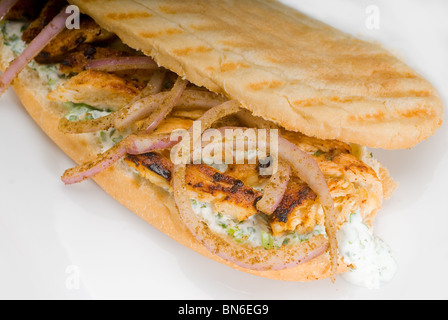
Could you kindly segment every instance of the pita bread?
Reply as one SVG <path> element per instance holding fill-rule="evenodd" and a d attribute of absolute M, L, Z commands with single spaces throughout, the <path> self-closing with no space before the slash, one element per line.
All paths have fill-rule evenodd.
<path fill-rule="evenodd" d="M 374 147 L 390 149 L 411 147 L 432 135 L 442 122 L 443 106 L 435 88 L 413 70 L 379 45 L 359 40 L 277 2 L 268 0 L 223 1 L 197 0 L 69 0 L 97 21 L 103 27 L 115 33 L 129 46 L 142 51 L 156 60 L 158 64 L 177 73 L 195 84 L 240 101 L 243 106 L 257 115 L 281 125 L 287 129 L 323 139 L 333 139 Z"/>

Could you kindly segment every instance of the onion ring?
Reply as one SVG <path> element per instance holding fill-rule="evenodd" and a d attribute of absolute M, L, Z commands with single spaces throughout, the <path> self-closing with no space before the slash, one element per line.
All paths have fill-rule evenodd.
<path fill-rule="evenodd" d="M 172 89 L 159 106 L 151 113 L 150 117 L 141 124 L 138 129 L 139 132 L 148 133 L 152 132 L 165 118 L 172 110 L 177 103 L 181 97 L 186 88 L 188 81 L 184 80 L 179 76 Z"/>
<path fill-rule="evenodd" d="M 336 220 L 336 213 L 334 207 L 334 203 L 324 176 L 317 163 L 312 156 L 301 150 L 294 144 L 279 135 L 279 157 L 290 165 L 295 174 L 302 180 L 318 195 L 325 214 L 325 227 L 329 243 L 331 266 L 331 272 L 330 279 L 334 282 L 337 269 L 337 257 Z"/>
<path fill-rule="evenodd" d="M 32 59 L 36 57 L 51 40 L 62 31 L 65 26 L 66 20 L 70 14 L 66 12 L 66 6 L 60 13 L 54 17 L 52 21 L 41 31 L 37 37 L 32 40 L 22 53 L 22 54 L 12 61 L 12 62 L 0 78 L 0 95 L 4 93 L 4 92 L 15 78 L 26 66 Z"/>
<path fill-rule="evenodd" d="M 71 184 L 78 183 L 95 175 L 105 170 L 111 166 L 126 154 L 126 144 L 121 142 L 104 153 L 100 154 L 94 161 L 88 162 L 76 167 L 66 170 L 62 177 L 62 181 L 66 184 Z"/>
<path fill-rule="evenodd" d="M 174 146 L 180 142 L 181 137 L 177 137 L 177 140 L 172 140 L 170 135 L 156 135 L 141 132 L 128 136 L 113 147 L 107 151 L 97 156 L 95 160 L 88 162 L 76 167 L 66 170 L 62 177 L 62 181 L 67 184 L 71 184 L 80 182 L 93 176 L 110 167 L 127 153 L 132 154 L 141 154 L 150 152 L 156 150 L 163 150 Z M 207 129 L 217 120 L 221 117 L 240 111 L 239 104 L 235 101 L 229 101 L 207 111 L 201 118 L 207 124 L 202 128 L 202 132 Z M 177 87 L 173 96 L 177 97 L 186 83 L 183 79 L 177 82 Z"/>
<path fill-rule="evenodd" d="M 103 117 L 95 119 L 72 121 L 65 118 L 61 118 L 58 128 L 61 132 L 68 133 L 88 133 L 103 130 L 107 130 L 114 127 L 121 129 L 125 128 L 125 126 L 120 126 L 120 122 L 117 120 L 127 119 L 126 114 L 133 114 L 133 109 L 139 109 L 146 104 L 148 99 L 143 99 L 147 96 L 154 95 L 160 92 L 162 88 L 164 77 L 165 79 L 165 71 L 155 71 L 145 88 L 134 98 L 133 98 L 129 104 L 118 111 Z"/>
<path fill-rule="evenodd" d="M 115 128 L 119 130 L 125 129 L 134 123 L 147 117 L 159 106 L 170 92 L 161 92 L 153 95 L 144 97 L 129 104 L 121 109 L 101 118 L 75 121 L 71 121 L 65 118 L 61 118 L 59 125 L 59 130 L 65 133 L 71 133 L 75 134 L 93 132 Z M 174 109 L 188 109 L 198 107 L 202 109 L 209 109 L 223 103 L 223 99 L 216 95 L 205 91 L 186 89 L 183 93 Z"/>
<path fill-rule="evenodd" d="M 241 267 L 256 270 L 277 270 L 290 268 L 310 260 L 324 253 L 327 249 L 328 244 L 324 236 L 320 235 L 312 238 L 305 242 L 302 242 L 296 245 L 284 246 L 278 249 L 269 250 L 259 247 L 254 247 L 232 241 L 225 236 L 212 232 L 205 222 L 200 221 L 192 209 L 185 181 L 186 169 L 186 164 L 174 165 L 173 174 L 173 185 L 175 202 L 180 212 L 182 219 L 190 231 L 200 243 L 206 246 L 209 251 L 228 261 L 230 261 Z"/>
<path fill-rule="evenodd" d="M 313 157 L 307 153 L 301 150 L 294 144 L 279 135 L 278 146 L 278 157 L 289 165 L 294 173 L 303 181 L 318 195 L 325 214 L 325 225 L 329 246 L 331 267 L 330 278 L 334 282 L 337 269 L 337 251 L 336 228 L 336 214 L 334 208 L 334 203 L 328 188 L 327 183 L 323 174 Z M 191 204 L 189 208 L 185 205 L 186 200 L 181 198 L 175 201 L 180 203 L 179 209 L 184 215 L 189 217 L 186 223 L 192 221 L 195 226 L 192 230 L 203 231 L 191 216 Z M 177 175 L 177 187 L 181 189 L 184 179 L 181 173 Z M 182 165 L 178 165 L 178 170 L 183 171 Z M 177 192 L 177 197 L 186 197 Z M 249 128 L 240 128 L 244 130 Z M 211 126 L 210 122 L 207 127 Z M 193 233 L 200 238 L 202 237 Z M 205 130 L 204 128 L 201 135 Z M 219 237 L 215 235 L 214 237 Z"/>

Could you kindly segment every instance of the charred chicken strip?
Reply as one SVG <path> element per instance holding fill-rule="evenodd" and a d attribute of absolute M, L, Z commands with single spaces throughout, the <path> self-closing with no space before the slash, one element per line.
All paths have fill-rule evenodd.
<path fill-rule="evenodd" d="M 50 0 L 46 2 L 39 1 L 24 1 L 26 2 L 33 2 L 32 6 L 33 4 L 35 6 L 34 2 L 40 2 L 45 4 L 39 14 L 37 18 L 33 21 L 31 23 L 24 32 L 22 36 L 22 40 L 27 43 L 29 43 L 43 30 L 45 26 L 49 24 L 50 22 L 67 4 L 65 1 L 57 0 Z M 18 5 L 20 5 L 23 1 L 20 1 Z M 39 6 L 37 4 L 37 9 Z"/>
<path fill-rule="evenodd" d="M 14 5 L 5 17 L 6 20 L 19 20 L 32 21 L 36 19 L 40 14 L 42 9 L 46 2 L 42 0 L 19 0 L 17 4 Z M 57 11 L 55 15 L 58 13 Z"/>
<path fill-rule="evenodd" d="M 217 211 L 221 213 L 235 218 L 240 221 L 245 220 L 258 212 L 255 205 L 261 196 L 260 192 L 247 186 L 240 180 L 220 172 L 216 169 L 210 166 L 203 164 L 191 165 L 187 166 L 186 182 L 189 189 L 199 195 L 199 199 L 204 202 L 213 202 Z"/>
<path fill-rule="evenodd" d="M 115 37 L 113 34 L 103 29 L 92 19 L 85 16 L 81 16 L 80 29 L 65 29 L 45 47 L 35 59 L 39 63 L 51 63 L 63 61 L 65 55 L 75 49 L 82 44 L 87 43 L 96 43 L 109 40 Z"/>
<path fill-rule="evenodd" d="M 88 63 L 93 60 L 106 58 L 127 56 L 131 55 L 127 52 L 112 48 L 95 46 L 90 44 L 84 44 L 75 50 L 77 51 L 72 52 L 65 56 L 61 62 L 59 70 L 63 73 L 67 74 L 74 73 L 79 73 L 86 70 Z"/>

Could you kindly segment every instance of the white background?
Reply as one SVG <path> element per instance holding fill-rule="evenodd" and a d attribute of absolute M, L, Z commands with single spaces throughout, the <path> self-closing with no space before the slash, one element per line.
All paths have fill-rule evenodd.
<path fill-rule="evenodd" d="M 0 298 L 53 299 L 325 299 L 448 299 L 448 242 L 447 237 L 448 215 L 448 155 L 447 151 L 448 131 L 446 124 L 430 139 L 409 150 L 373 150 L 374 155 L 387 167 L 400 185 L 393 198 L 386 202 L 375 223 L 375 233 L 388 243 L 394 252 L 399 268 L 395 278 L 381 289 L 370 290 L 354 286 L 338 277 L 334 285 L 328 279 L 307 283 L 284 282 L 260 278 L 237 271 L 205 258 L 178 244 L 143 221 L 113 200 L 91 181 L 68 187 L 62 184 L 60 177 L 64 170 L 74 165 L 51 141 L 27 115 L 13 91 L 9 90 L 0 100 L 0 134 L 1 138 L 0 179 Z M 446 105 L 448 94 L 448 1 L 410 1 L 288 0 L 288 4 L 336 27 L 365 39 L 379 41 L 431 81 L 438 89 Z M 366 9 L 369 5 L 376 5 L 380 10 L 380 30 L 369 30 L 365 24 L 367 18 Z M 80 277 L 79 288 L 72 281 L 74 272 Z"/>

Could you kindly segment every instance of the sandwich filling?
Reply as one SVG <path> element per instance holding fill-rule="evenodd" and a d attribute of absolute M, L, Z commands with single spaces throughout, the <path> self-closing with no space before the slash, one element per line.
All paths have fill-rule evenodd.
<path fill-rule="evenodd" d="M 172 72 L 157 66 L 153 60 L 126 46 L 114 35 L 104 30 L 88 17 L 82 15 L 80 29 L 63 31 L 54 37 L 27 66 L 37 72 L 48 91 L 48 99 L 64 106 L 66 111 L 61 118 L 59 129 L 68 134 L 88 134 L 99 147 L 98 158 L 89 163 L 67 171 L 62 179 L 67 183 L 79 182 L 91 177 L 119 161 L 123 162 L 137 179 L 144 179 L 177 196 L 176 202 L 187 225 L 195 230 L 205 230 L 216 236 L 205 239 L 200 231 L 195 236 L 215 253 L 245 267 L 259 269 L 279 269 L 305 262 L 330 250 L 330 259 L 338 258 L 331 243 L 337 230 L 345 230 L 353 214 L 357 213 L 366 226 L 371 224 L 385 197 L 391 193 L 382 186 L 389 182 L 387 173 L 363 147 L 334 140 L 324 140 L 285 130 L 272 123 L 252 116 L 228 99 L 182 79 Z M 170 134 L 177 130 L 191 130 L 193 123 L 199 119 L 211 129 L 259 127 L 277 129 L 284 144 L 303 158 L 302 165 L 283 157 L 284 176 L 265 175 L 260 173 L 265 165 L 264 161 L 251 162 L 250 155 L 258 151 L 248 149 L 243 163 L 216 163 L 212 158 L 202 157 L 199 162 L 188 163 L 181 167 L 172 160 L 172 150 L 180 140 L 172 141 Z M 60 1 L 48 0 L 40 11 L 33 14 L 34 20 L 24 20 L 26 6 L 18 7 L 0 25 L 4 44 L 17 56 L 21 55 L 30 43 L 58 12 L 55 8 Z M 357 269 L 358 263 L 339 247 L 341 270 Z M 300 165 L 325 180 L 325 189 L 318 182 L 312 184 L 300 170 Z M 328 203 L 325 199 L 325 191 L 330 195 L 332 216 L 328 214 Z M 187 209 L 179 194 L 189 201 Z M 231 248 L 224 253 L 215 248 Z M 245 248 L 241 253 L 235 253 L 235 248 Z"/>

